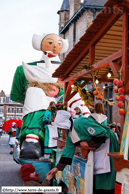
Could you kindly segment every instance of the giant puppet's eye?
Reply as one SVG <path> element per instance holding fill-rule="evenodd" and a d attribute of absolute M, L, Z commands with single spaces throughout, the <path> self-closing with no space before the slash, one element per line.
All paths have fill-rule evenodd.
<path fill-rule="evenodd" d="M 61 46 L 61 43 L 58 43 L 59 46 Z"/>
<path fill-rule="evenodd" d="M 51 45 L 52 45 L 53 42 L 47 42 Z"/>

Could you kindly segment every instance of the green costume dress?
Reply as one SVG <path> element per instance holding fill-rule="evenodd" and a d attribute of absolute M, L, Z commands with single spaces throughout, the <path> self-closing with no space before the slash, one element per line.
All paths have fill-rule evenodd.
<path fill-rule="evenodd" d="M 49 103 L 47 107 L 43 108 L 40 108 L 40 107 L 36 110 L 32 110 L 24 115 L 23 119 L 23 123 L 20 135 L 20 145 L 21 145 L 27 134 L 34 134 L 38 135 L 38 136 L 43 143 L 44 139 L 44 135 L 43 118 L 44 114 L 49 105 Z M 10 96 L 11 100 L 24 104 L 25 102 L 26 95 L 28 88 L 27 90 L 27 86 L 28 82 L 26 77 L 25 76 L 23 67 L 22 65 L 17 67 L 14 77 L 12 87 Z M 60 91 L 57 97 L 57 98 L 59 102 L 63 99 L 63 95 L 64 91 L 63 89 L 60 89 Z M 35 66 L 39 63 L 37 62 L 32 62 L 34 63 L 29 63 L 26 65 L 31 66 Z M 30 105 L 26 105 L 26 107 L 31 109 L 32 108 L 28 106 Z M 34 87 L 37 89 L 42 90 L 42 89 Z M 38 100 L 34 103 L 37 104 Z M 49 97 L 50 99 L 48 100 L 52 101 L 50 97 Z M 32 98 L 34 94 L 32 94 Z M 34 88 L 33 86 L 32 90 Z M 44 91 L 39 91 L 42 92 Z M 42 98 L 41 100 L 43 100 Z"/>
<path fill-rule="evenodd" d="M 87 117 L 89 118 L 82 117 L 75 119 L 74 124 L 74 128 L 80 140 L 83 141 L 89 142 L 91 141 L 93 142 L 97 140 L 99 141 L 103 140 L 104 137 L 106 141 L 109 137 L 110 139 L 110 143 L 109 152 L 118 152 L 119 150 L 119 145 L 115 135 L 106 124 L 107 122 L 106 120 L 100 124 L 100 123 L 95 120 L 92 116 Z M 116 173 L 113 167 L 113 160 L 111 157 L 110 160 L 111 172 L 107 173 L 94 175 L 94 185 L 95 189 L 97 189 L 110 190 L 115 188 L 115 179 Z M 71 165 L 75 150 L 76 146 L 76 144 L 72 142 L 72 140 L 69 133 L 67 133 L 65 134 L 66 138 L 66 145 L 64 149 L 63 148 L 63 152 L 59 162 L 57 165 L 57 168 L 62 171 L 66 164 Z M 97 148 L 100 147 L 103 142 L 101 142 L 97 147 Z"/>

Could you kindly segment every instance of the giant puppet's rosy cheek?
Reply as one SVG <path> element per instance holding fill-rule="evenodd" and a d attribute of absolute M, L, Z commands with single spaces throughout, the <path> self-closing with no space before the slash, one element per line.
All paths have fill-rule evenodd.
<path fill-rule="evenodd" d="M 46 95 L 50 97 L 54 97 L 54 96 L 58 95 L 59 91 L 59 90 L 60 89 L 55 86 L 53 86 L 52 90 L 49 90 L 49 91 Z"/>

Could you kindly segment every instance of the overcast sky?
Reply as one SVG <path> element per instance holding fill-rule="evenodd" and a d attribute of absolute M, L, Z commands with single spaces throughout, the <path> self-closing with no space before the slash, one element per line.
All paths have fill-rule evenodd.
<path fill-rule="evenodd" d="M 59 16 L 57 13 L 58 10 L 60 10 L 63 0 L 0 0 L 0 63 L 0 91 L 4 90 L 6 94 L 10 93 L 12 83 L 14 74 L 17 66 L 21 65 L 22 61 L 29 62 L 40 60 L 42 53 L 33 49 L 32 44 L 32 38 L 33 34 L 41 35 L 46 32 L 47 34 L 52 32 L 58 34 L 58 30 Z"/>

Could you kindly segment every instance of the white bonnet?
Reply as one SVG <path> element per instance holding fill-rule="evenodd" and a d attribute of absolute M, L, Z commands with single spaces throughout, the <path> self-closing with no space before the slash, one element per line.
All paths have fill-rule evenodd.
<path fill-rule="evenodd" d="M 14 122 L 12 122 L 12 127 L 16 125 L 16 123 Z"/>
<path fill-rule="evenodd" d="M 38 35 L 34 34 L 32 38 L 32 45 L 34 49 L 41 51 L 41 44 L 44 37 L 50 34 L 55 34 L 53 33 L 45 33 L 42 35 Z M 68 49 L 68 45 L 69 47 L 68 43 L 68 39 L 63 39 L 60 37 L 63 43 L 62 49 L 60 53 L 65 53 Z"/>
<path fill-rule="evenodd" d="M 69 119 L 71 116 L 72 115 L 68 112 L 64 110 L 59 110 L 56 115 L 54 122 L 54 125 L 59 128 L 65 129 L 69 129 L 70 130 L 71 125 L 71 121 Z"/>
<path fill-rule="evenodd" d="M 74 108 L 79 108 L 82 113 L 83 107 L 79 105 Z"/>

